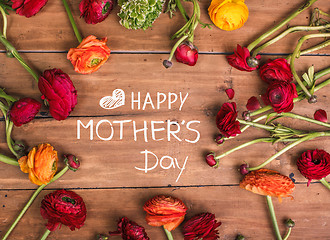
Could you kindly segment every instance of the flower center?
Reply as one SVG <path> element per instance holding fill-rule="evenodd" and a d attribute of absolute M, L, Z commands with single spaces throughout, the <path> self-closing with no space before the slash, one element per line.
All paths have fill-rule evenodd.
<path fill-rule="evenodd" d="M 104 7 L 103 6 L 102 13 L 103 15 L 107 13 L 109 9 L 110 5 L 110 2 L 107 2 Z"/>
<path fill-rule="evenodd" d="M 62 201 L 73 204 L 74 205 L 75 204 L 75 200 L 71 198 L 67 197 L 63 197 L 62 200 Z"/>
<path fill-rule="evenodd" d="M 320 164 L 321 162 L 321 160 L 319 159 L 313 159 L 312 162 L 316 165 Z"/>
<path fill-rule="evenodd" d="M 97 65 L 101 62 L 101 59 L 99 58 L 95 58 L 93 59 L 92 59 L 91 63 L 91 67 L 93 67 Z"/>

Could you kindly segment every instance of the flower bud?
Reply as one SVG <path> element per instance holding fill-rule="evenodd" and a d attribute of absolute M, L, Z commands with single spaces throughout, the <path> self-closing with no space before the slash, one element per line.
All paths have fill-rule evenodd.
<path fill-rule="evenodd" d="M 243 119 L 246 121 L 250 121 L 251 120 L 250 113 L 249 111 L 244 111 L 242 114 Z"/>
<path fill-rule="evenodd" d="M 175 52 L 175 57 L 177 61 L 188 65 L 190 66 L 194 66 L 197 62 L 198 56 L 198 51 L 196 47 L 190 42 L 182 42 L 177 48 Z"/>
<path fill-rule="evenodd" d="M 223 144 L 225 140 L 224 139 L 223 135 L 222 134 L 218 134 L 215 139 L 216 144 L 219 145 Z"/>
<path fill-rule="evenodd" d="M 164 60 L 163 62 L 163 66 L 166 68 L 171 68 L 173 64 L 172 62 L 168 60 Z"/>
<path fill-rule="evenodd" d="M 17 152 L 23 152 L 25 150 L 25 146 L 23 142 L 18 140 L 17 142 L 16 140 L 13 146 L 13 149 Z"/>
<path fill-rule="evenodd" d="M 250 56 L 245 60 L 247 61 L 247 65 L 252 68 L 255 68 L 259 66 L 259 59 L 258 59 L 255 57 Z"/>
<path fill-rule="evenodd" d="M 248 166 L 247 164 L 242 164 L 240 167 L 240 173 L 243 175 L 245 175 L 249 173 Z"/>
<path fill-rule="evenodd" d="M 110 239 L 106 236 L 102 234 L 98 234 L 96 240 L 107 240 Z"/>
<path fill-rule="evenodd" d="M 69 168 L 71 170 L 75 172 L 76 171 L 77 171 L 80 166 L 80 162 L 74 155 L 68 154 L 63 156 L 65 157 L 64 161 Z"/>
<path fill-rule="evenodd" d="M 238 235 L 236 238 L 236 240 L 245 240 L 245 237 L 242 235 Z"/>
<path fill-rule="evenodd" d="M 207 164 L 211 167 L 217 168 L 219 164 L 219 161 L 215 159 L 215 154 L 212 152 L 211 152 L 207 154 L 205 158 Z"/>
<path fill-rule="evenodd" d="M 311 96 L 311 98 L 307 101 L 310 103 L 316 103 L 317 101 L 317 97 L 318 96 L 315 95 Z"/>
<path fill-rule="evenodd" d="M 288 219 L 286 222 L 286 226 L 289 228 L 293 228 L 295 226 L 295 222 L 291 219 Z"/>

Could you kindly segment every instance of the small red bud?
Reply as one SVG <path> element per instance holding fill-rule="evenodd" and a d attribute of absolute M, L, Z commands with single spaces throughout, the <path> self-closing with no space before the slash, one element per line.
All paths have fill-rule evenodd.
<path fill-rule="evenodd" d="M 215 159 L 215 154 L 212 152 L 211 152 L 207 154 L 205 158 L 207 164 L 211 167 L 217 168 L 219 164 L 219 161 Z"/>
<path fill-rule="evenodd" d="M 77 171 L 80 166 L 80 162 L 74 155 L 68 154 L 63 156 L 65 157 L 64 161 L 69 168 L 71 170 L 75 172 L 76 171 Z"/>
<path fill-rule="evenodd" d="M 249 173 L 248 166 L 247 164 L 242 164 L 240 167 L 240 173 L 243 175 L 245 175 Z"/>
<path fill-rule="evenodd" d="M 225 140 L 224 139 L 223 135 L 222 134 L 218 134 L 215 139 L 216 144 L 219 145 L 223 144 Z"/>

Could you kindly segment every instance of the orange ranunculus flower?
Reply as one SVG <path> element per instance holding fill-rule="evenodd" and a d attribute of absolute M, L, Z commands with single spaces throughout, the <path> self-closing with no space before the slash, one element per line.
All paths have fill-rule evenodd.
<path fill-rule="evenodd" d="M 208 9 L 208 11 L 211 21 L 219 28 L 227 31 L 231 31 L 242 27 L 247 20 L 248 19 L 249 11 L 243 0 L 212 0 L 212 1 Z"/>
<path fill-rule="evenodd" d="M 147 213 L 146 218 L 147 223 L 152 226 L 164 226 L 165 230 L 171 231 L 178 227 L 184 219 L 186 212 L 187 208 L 183 202 L 179 199 L 174 197 L 162 195 L 159 195 L 152 198 L 146 202 L 143 208 Z"/>
<path fill-rule="evenodd" d="M 29 178 L 31 182 L 38 185 L 47 184 L 53 177 L 57 170 L 58 158 L 57 153 L 54 149 L 50 144 L 41 144 L 37 146 L 39 147 L 35 147 L 29 152 L 28 156 L 23 156 L 18 160 L 21 170 L 25 173 L 29 173 Z"/>
<path fill-rule="evenodd" d="M 260 170 L 252 171 L 243 177 L 245 178 L 240 182 L 240 187 L 247 190 L 257 194 L 278 197 L 281 203 L 281 197 L 292 197 L 290 194 L 292 193 L 295 187 L 293 181 L 289 177 L 282 175 L 276 171 L 265 169 L 258 169 Z"/>
<path fill-rule="evenodd" d="M 77 48 L 71 48 L 67 55 L 67 59 L 70 60 L 73 65 L 76 72 L 84 74 L 89 74 L 97 70 L 106 62 L 110 55 L 110 50 L 106 44 L 108 38 L 97 39 L 95 36 L 91 35 L 82 40 L 82 41 Z"/>

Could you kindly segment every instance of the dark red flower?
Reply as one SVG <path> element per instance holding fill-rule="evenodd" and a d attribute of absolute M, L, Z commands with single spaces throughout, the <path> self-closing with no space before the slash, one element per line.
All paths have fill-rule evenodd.
<path fill-rule="evenodd" d="M 208 153 L 205 157 L 205 160 L 207 164 L 211 167 L 217 168 L 219 164 L 219 161 L 215 159 L 215 156 L 213 152 Z"/>
<path fill-rule="evenodd" d="M 258 65 L 258 61 L 261 59 L 260 55 L 258 55 L 254 58 L 250 56 L 250 53 L 248 49 L 239 45 L 237 45 L 237 49 L 232 55 L 226 56 L 228 63 L 233 67 L 237 69 L 242 71 L 246 71 L 250 72 L 257 69 Z"/>
<path fill-rule="evenodd" d="M 61 70 L 56 68 L 44 71 L 43 75 L 39 79 L 38 86 L 40 91 L 43 95 L 42 98 L 48 100 L 50 114 L 57 120 L 62 120 L 66 119 L 74 108 L 77 103 L 77 92 L 69 76 Z"/>
<path fill-rule="evenodd" d="M 31 121 L 32 121 L 41 108 L 41 104 L 37 101 L 31 98 L 22 98 L 14 103 L 9 111 L 10 120 L 14 123 L 14 125 L 18 127 Z"/>
<path fill-rule="evenodd" d="M 291 83 L 284 81 L 272 81 L 267 89 L 266 94 L 261 97 L 266 105 L 271 105 L 275 112 L 279 113 L 284 112 L 290 112 L 293 108 L 294 105 L 293 100 L 294 98 L 298 97 L 296 89 L 296 86 L 292 83 Z"/>
<path fill-rule="evenodd" d="M 278 80 L 290 82 L 293 80 L 293 76 L 290 67 L 290 65 L 285 58 L 279 58 L 274 60 L 269 59 L 260 69 L 260 76 L 262 80 L 268 83 L 269 83 L 275 80 Z"/>
<path fill-rule="evenodd" d="M 85 204 L 82 198 L 78 195 L 72 191 L 58 190 L 53 192 L 46 195 L 42 201 L 40 210 L 41 214 L 44 219 L 48 219 L 48 223 L 46 225 L 47 229 L 51 231 L 55 231 L 59 225 L 63 224 L 69 227 L 73 232 L 77 227 L 77 229 L 81 228 L 84 224 L 86 217 L 86 209 Z"/>
<path fill-rule="evenodd" d="M 122 239 L 125 240 L 148 240 L 150 239 L 147 235 L 144 228 L 133 221 L 130 220 L 126 217 L 124 217 L 120 219 L 118 223 L 118 230 L 113 232 L 109 232 L 110 236 L 115 235 L 121 235 Z"/>
<path fill-rule="evenodd" d="M 237 117 L 236 103 L 232 102 L 234 103 L 224 103 L 221 108 L 217 115 L 216 120 L 216 124 L 221 133 L 226 137 L 235 136 L 241 133 L 239 123 L 236 119 Z"/>
<path fill-rule="evenodd" d="M 254 111 L 260 108 L 261 107 L 260 104 L 259 99 L 258 101 L 257 97 L 253 96 L 252 97 L 248 99 L 248 101 L 246 105 L 246 108 L 250 111 Z"/>
<path fill-rule="evenodd" d="M 314 119 L 319 121 L 324 122 L 326 123 L 327 121 L 327 114 L 324 110 L 320 109 L 318 110 L 314 113 Z"/>
<path fill-rule="evenodd" d="M 319 180 L 325 177 L 330 174 L 330 154 L 327 152 L 323 150 L 316 149 L 314 150 L 309 150 L 303 153 L 302 154 L 297 161 L 297 163 L 298 169 L 303 176 L 308 179 L 307 187 L 308 186 L 309 186 L 311 181 L 315 179 L 315 180 Z"/>
<path fill-rule="evenodd" d="M 230 89 L 226 89 L 225 91 L 229 99 L 232 100 L 234 98 L 235 92 L 233 89 L 229 88 Z"/>
<path fill-rule="evenodd" d="M 110 13 L 113 8 L 114 4 L 114 0 L 82 0 L 79 5 L 79 9 L 81 14 L 80 16 L 84 18 L 86 23 L 90 24 L 94 24 L 99 23 L 106 19 Z"/>
<path fill-rule="evenodd" d="M 215 229 L 220 226 L 222 222 L 217 222 L 215 219 L 215 215 L 211 213 L 202 213 L 193 217 L 187 221 L 184 225 L 183 230 L 184 236 L 184 240 L 215 240 L 219 238 L 218 234 L 218 230 Z"/>
<path fill-rule="evenodd" d="M 175 57 L 177 61 L 188 65 L 190 66 L 194 66 L 197 62 L 198 58 L 198 51 L 196 47 L 190 42 L 182 42 L 177 48 L 175 52 Z"/>
<path fill-rule="evenodd" d="M 41 9 L 46 4 L 48 0 L 12 0 L 13 3 L 12 8 L 17 11 L 15 12 L 18 14 L 24 16 L 28 18 L 38 13 Z"/>

